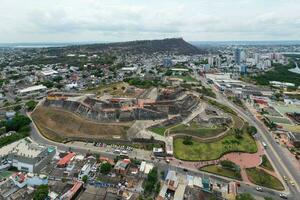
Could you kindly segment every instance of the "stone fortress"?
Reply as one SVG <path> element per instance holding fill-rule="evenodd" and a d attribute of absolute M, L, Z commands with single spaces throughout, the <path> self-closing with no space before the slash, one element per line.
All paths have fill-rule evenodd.
<path fill-rule="evenodd" d="M 199 98 L 191 94 L 184 93 L 184 89 L 164 89 L 160 90 L 156 98 L 156 99 L 128 98 L 118 98 L 114 97 L 110 98 L 98 97 L 96 95 L 88 94 L 75 94 L 53 93 L 49 94 L 43 103 L 43 106 L 48 107 L 60 108 L 71 112 L 91 121 L 98 122 L 125 122 L 139 120 L 152 120 L 167 119 L 169 115 L 175 115 L 188 116 L 199 103 Z"/>

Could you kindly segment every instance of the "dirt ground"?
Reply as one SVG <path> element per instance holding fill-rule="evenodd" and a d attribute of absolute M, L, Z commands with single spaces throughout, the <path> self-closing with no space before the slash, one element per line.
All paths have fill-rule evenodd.
<path fill-rule="evenodd" d="M 61 109 L 55 108 L 50 108 L 41 106 L 36 109 L 34 113 L 32 113 L 32 118 L 42 133 L 48 138 L 54 140 L 62 140 L 68 137 L 92 138 L 103 139 L 113 139 L 115 138 L 126 139 L 126 132 L 130 127 L 133 123 L 97 123 L 84 119 L 79 116 L 75 114 Z"/>

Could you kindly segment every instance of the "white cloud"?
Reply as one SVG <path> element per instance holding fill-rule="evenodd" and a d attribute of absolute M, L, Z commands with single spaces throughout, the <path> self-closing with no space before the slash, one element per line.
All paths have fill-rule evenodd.
<path fill-rule="evenodd" d="M 47 0 L 40 1 L 30 0 L 23 1 L 13 0 L 0 0 L 0 12 L 3 16 L 0 20 L 2 27 L 0 31 L 0 42 L 64 41 L 114 41 L 138 39 L 145 39 L 181 36 L 188 40 L 247 40 L 300 39 L 298 35 L 300 19 L 299 6 L 295 0 L 213 0 L 167 0 L 163 1 L 154 0 L 150 2 L 146 0 Z"/>

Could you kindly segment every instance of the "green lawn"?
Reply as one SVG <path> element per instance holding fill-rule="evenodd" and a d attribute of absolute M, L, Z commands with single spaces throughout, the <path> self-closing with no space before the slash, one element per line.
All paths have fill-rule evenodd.
<path fill-rule="evenodd" d="M 206 166 L 199 169 L 202 171 L 203 171 L 215 174 L 222 176 L 231 178 L 233 179 L 242 180 L 241 178 L 241 174 L 239 173 L 234 172 L 233 170 L 225 169 L 220 166 L 216 165 L 208 165 L 210 166 Z"/>
<path fill-rule="evenodd" d="M 170 132 L 174 134 L 175 133 L 180 133 L 192 135 L 205 138 L 215 136 L 225 131 L 227 129 L 224 127 L 204 127 L 194 122 L 192 122 L 189 127 L 188 125 L 181 124 L 171 129 Z"/>
<path fill-rule="evenodd" d="M 149 128 L 149 130 L 157 134 L 164 136 L 164 132 L 166 131 L 167 127 L 151 127 L 153 128 Z"/>
<path fill-rule="evenodd" d="M 263 170 L 255 168 L 248 168 L 250 169 L 246 169 L 247 174 L 250 181 L 257 185 L 277 190 L 284 190 L 284 187 L 282 183 L 275 177 L 267 173 Z"/>
<path fill-rule="evenodd" d="M 260 166 L 270 171 L 274 171 L 274 170 L 271 164 L 266 155 L 263 155 L 262 160 L 262 162 Z"/>
<path fill-rule="evenodd" d="M 5 178 L 9 178 L 13 173 L 14 172 L 6 171 L 2 171 L 4 172 L 0 172 L 0 180 Z"/>
<path fill-rule="evenodd" d="M 257 152 L 257 148 L 255 140 L 247 133 L 243 134 L 243 139 L 236 139 L 235 135 L 230 130 L 230 133 L 221 139 L 213 142 L 199 142 L 194 139 L 192 145 L 183 145 L 184 138 L 174 138 L 174 154 L 176 158 L 183 160 L 191 161 L 212 160 L 220 158 L 224 154 L 230 152 L 242 152 L 253 153 Z M 230 141 L 236 141 L 239 140 L 240 144 L 234 143 L 234 144 Z"/>

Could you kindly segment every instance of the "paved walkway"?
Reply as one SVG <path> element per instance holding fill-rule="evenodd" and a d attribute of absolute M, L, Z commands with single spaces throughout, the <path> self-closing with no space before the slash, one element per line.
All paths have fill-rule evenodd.
<path fill-rule="evenodd" d="M 241 173 L 242 177 L 245 182 L 250 182 L 247 176 L 245 169 L 248 168 L 258 167 L 261 164 L 262 160 L 261 158 L 264 153 L 264 149 L 260 143 L 257 143 L 258 147 L 258 151 L 257 152 L 253 154 L 247 153 L 237 153 L 239 152 L 234 153 L 230 153 L 226 154 L 219 159 L 207 161 L 192 162 L 188 161 L 182 161 L 175 158 L 170 158 L 170 162 L 172 165 L 179 166 L 186 168 L 194 169 L 198 169 L 205 166 L 214 164 L 218 164 L 222 160 L 229 160 L 237 164 L 241 167 Z"/>

